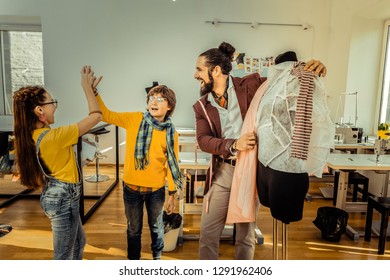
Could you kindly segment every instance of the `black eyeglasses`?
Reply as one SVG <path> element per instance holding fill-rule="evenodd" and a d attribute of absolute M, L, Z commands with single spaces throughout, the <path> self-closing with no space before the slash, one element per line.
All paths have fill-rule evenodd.
<path fill-rule="evenodd" d="M 38 104 L 41 105 L 46 105 L 53 104 L 56 109 L 58 106 L 58 101 L 55 99 L 52 100 L 52 101 L 44 103 Z"/>

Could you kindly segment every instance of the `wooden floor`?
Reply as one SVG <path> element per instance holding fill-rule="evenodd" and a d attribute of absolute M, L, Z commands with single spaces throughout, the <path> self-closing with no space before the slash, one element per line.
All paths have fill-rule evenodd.
<path fill-rule="evenodd" d="M 344 234 L 339 242 L 329 242 L 322 239 L 320 231 L 311 223 L 316 218 L 317 209 L 322 206 L 332 206 L 332 201 L 322 197 L 319 187 L 326 185 L 317 183 L 310 186 L 309 193 L 314 197 L 310 202 L 305 200 L 304 215 L 302 220 L 288 225 L 288 259 L 293 260 L 390 260 L 390 240 L 386 244 L 386 250 L 384 255 L 377 255 L 378 238 L 374 235 L 370 242 L 364 241 L 363 235 L 356 242 Z M 50 224 L 39 205 L 39 198 L 23 198 L 0 210 L 0 223 L 12 225 L 13 229 L 10 233 L 0 239 L 0 260 L 47 260 L 52 258 L 52 240 Z M 126 221 L 123 204 L 121 181 L 97 210 L 84 225 L 87 237 L 87 245 L 85 249 L 84 258 L 88 260 L 126 260 Z M 264 237 L 264 244 L 257 244 L 254 259 L 259 260 L 273 260 L 272 229 L 273 220 L 267 207 L 260 206 L 257 223 Z M 170 252 L 163 252 L 163 259 L 177 259 L 194 260 L 198 259 L 198 240 L 184 240 L 183 244 Z M 184 214 L 184 230 L 185 236 L 193 235 L 199 232 L 200 215 L 194 215 Z M 16 193 L 23 188 L 16 182 L 10 182 L 10 175 L 0 180 L 0 193 Z M 231 240 L 223 240 L 220 247 L 220 260 L 234 259 L 234 247 Z M 142 247 L 142 259 L 151 259 L 150 242 L 150 237 L 147 225 L 144 221 Z M 357 213 L 350 213 L 349 223 L 355 230 L 364 231 L 365 219 L 365 214 Z M 85 183 L 85 194 L 102 194 L 110 183 L 110 181 L 102 183 Z M 114 167 L 106 166 L 101 169 L 101 173 L 114 177 Z M 85 175 L 93 174 L 94 170 L 93 165 L 84 170 Z M 96 200 L 86 200 L 86 212 Z M 281 257 L 281 238 L 279 238 L 279 254 Z M 376 213 L 373 218 L 379 219 Z M 0 202 L 4 201 L 4 198 L 0 198 Z"/>

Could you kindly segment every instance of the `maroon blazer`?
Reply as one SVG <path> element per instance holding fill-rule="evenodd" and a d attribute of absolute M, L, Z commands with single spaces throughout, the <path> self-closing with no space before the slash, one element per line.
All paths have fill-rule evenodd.
<path fill-rule="evenodd" d="M 214 171 L 218 168 L 218 157 L 228 158 L 231 154 L 229 149 L 236 139 L 232 139 L 222 138 L 222 133 L 221 124 L 218 111 L 207 99 L 208 93 L 199 99 L 193 106 L 196 119 L 196 138 L 200 149 L 205 152 L 213 154 L 211 164 L 213 165 Z M 266 79 L 261 77 L 258 73 L 253 73 L 242 78 L 232 77 L 232 80 L 239 104 L 242 117 L 244 119 L 250 104 L 257 90 Z M 210 179 L 210 167 L 207 172 L 205 188 L 205 193 L 208 192 Z M 202 103 L 206 110 L 212 125 L 211 128 L 207 118 L 199 102 Z"/>

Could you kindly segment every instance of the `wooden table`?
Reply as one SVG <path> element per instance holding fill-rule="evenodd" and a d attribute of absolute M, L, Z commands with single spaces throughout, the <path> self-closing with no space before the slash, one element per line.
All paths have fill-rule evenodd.
<path fill-rule="evenodd" d="M 348 173 L 357 170 L 368 170 L 380 173 L 385 174 L 384 192 L 384 196 L 387 196 L 387 191 L 389 178 L 390 164 L 390 155 L 380 155 L 378 164 L 376 161 L 376 155 L 372 154 L 330 154 L 327 159 L 327 163 L 330 168 L 341 171 L 340 172 L 338 187 L 338 193 L 336 203 L 336 207 L 344 210 L 348 212 L 365 212 L 367 208 L 367 202 L 346 202 L 348 183 Z M 349 226 L 347 226 L 347 234 L 351 236 L 355 240 L 359 238 L 359 234 Z"/>
<path fill-rule="evenodd" d="M 196 129 L 191 127 L 176 127 L 176 131 L 178 132 L 179 136 L 195 136 L 196 134 Z"/>
<path fill-rule="evenodd" d="M 335 144 L 334 150 L 347 150 L 352 152 L 353 153 L 359 154 L 369 152 L 374 150 L 374 143 L 367 142 L 367 143 L 346 144 Z"/>

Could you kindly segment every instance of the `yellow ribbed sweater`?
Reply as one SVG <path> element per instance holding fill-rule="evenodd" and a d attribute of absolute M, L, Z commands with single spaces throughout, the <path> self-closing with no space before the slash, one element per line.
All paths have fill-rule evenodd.
<path fill-rule="evenodd" d="M 143 117 L 143 112 L 113 112 L 108 109 L 99 95 L 97 97 L 100 108 L 103 114 L 103 121 L 123 128 L 126 130 L 126 144 L 125 155 L 123 180 L 125 184 L 152 188 L 156 190 L 167 184 L 170 192 L 176 190 L 170 169 L 167 162 L 167 153 L 166 130 L 161 131 L 153 130 L 152 139 L 149 151 L 149 165 L 143 170 L 136 170 L 135 167 L 134 154 L 138 130 Z M 178 135 L 175 130 L 174 141 L 174 150 L 177 160 L 178 158 Z"/>

